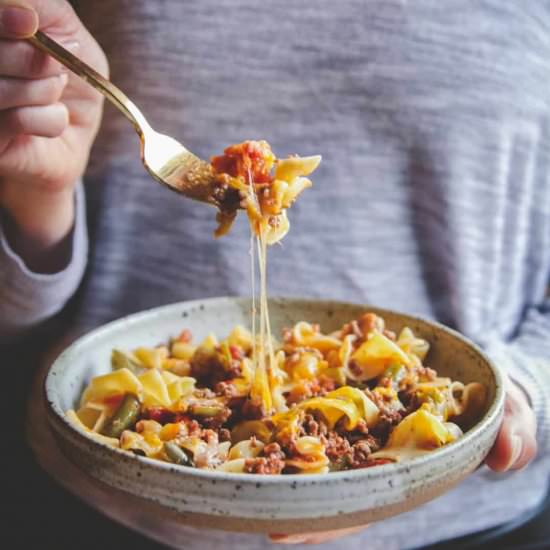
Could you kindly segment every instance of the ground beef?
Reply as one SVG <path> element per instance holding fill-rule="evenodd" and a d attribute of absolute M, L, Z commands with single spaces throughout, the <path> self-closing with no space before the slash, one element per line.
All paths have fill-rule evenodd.
<path fill-rule="evenodd" d="M 242 359 L 235 358 L 230 351 L 231 359 L 229 359 L 223 354 L 219 348 L 212 350 L 206 349 L 199 347 L 195 352 L 190 361 L 191 371 L 191 376 L 195 377 L 199 385 L 206 388 L 213 388 L 221 381 L 231 379 L 240 376 L 242 370 L 241 365 Z"/>
<path fill-rule="evenodd" d="M 229 440 L 230 436 L 230 432 L 226 429 L 219 430 L 201 426 L 199 422 L 186 416 L 181 415 L 176 421 L 184 425 L 185 427 L 183 431 L 188 437 L 196 437 L 204 441 L 209 444 L 213 444 L 217 445 L 219 441 Z"/>
<path fill-rule="evenodd" d="M 354 335 L 360 342 L 365 340 L 370 333 L 377 332 L 384 333 L 385 329 L 384 319 L 371 312 L 363 315 L 358 319 L 344 325 L 341 331 L 341 336 L 344 337 L 348 335 Z"/>
<path fill-rule="evenodd" d="M 363 315 L 357 320 L 352 321 L 344 326 L 341 332 L 342 337 L 352 334 L 356 336 L 359 342 L 365 341 L 369 334 L 376 332 L 381 333 L 392 341 L 396 341 L 396 333 L 385 328 L 385 323 L 383 319 L 375 314 L 371 312 Z"/>
<path fill-rule="evenodd" d="M 233 358 L 225 367 L 225 373 L 226 379 L 231 379 L 239 377 L 242 374 L 241 359 Z"/>
<path fill-rule="evenodd" d="M 293 456 L 299 454 L 299 453 L 296 447 L 296 439 L 306 434 L 302 425 L 301 421 L 299 421 L 298 426 L 298 431 L 295 433 L 288 430 L 282 430 L 277 432 L 276 436 L 276 440 L 279 444 L 287 456 Z"/>
<path fill-rule="evenodd" d="M 255 458 L 250 458 L 245 460 L 245 472 L 257 474 L 280 474 L 285 466 L 284 455 L 279 444 L 277 443 L 272 443 L 265 446 L 261 454 L 262 455 Z"/>
<path fill-rule="evenodd" d="M 267 445 L 263 448 L 262 453 L 263 455 L 267 456 L 276 455 L 281 457 L 279 458 L 284 458 L 284 454 L 282 452 L 279 444 L 275 442 L 274 442 Z"/>
<path fill-rule="evenodd" d="M 328 432 L 328 427 L 323 419 L 321 413 L 314 413 L 312 414 L 306 414 L 302 422 L 302 431 L 301 435 L 315 436 L 316 437 L 320 435 L 326 435 Z"/>
<path fill-rule="evenodd" d="M 200 384 L 204 386 L 210 386 L 209 383 L 212 377 L 219 373 L 223 373 L 223 364 L 221 364 L 219 356 L 215 352 L 215 351 L 199 347 L 193 355 L 190 362 L 191 366 L 191 376 L 197 379 Z"/>
<path fill-rule="evenodd" d="M 346 439 L 347 435 L 342 435 L 336 430 L 330 430 L 321 415 L 319 413 L 315 414 L 305 414 L 302 424 L 300 435 L 318 437 L 321 442 L 325 445 L 325 453 L 331 462 L 337 462 L 348 454 L 351 448 L 348 440 Z M 288 450 L 289 454 L 296 454 L 297 452 L 293 445 L 288 445 Z"/>
<path fill-rule="evenodd" d="M 231 441 L 231 432 L 226 428 L 221 428 L 218 433 L 219 439 L 220 442 Z"/>
<path fill-rule="evenodd" d="M 254 420 L 261 419 L 269 415 L 267 410 L 266 412 L 261 404 L 257 403 L 250 399 L 246 399 L 242 407 L 241 413 L 242 417 L 247 419 Z"/>
<path fill-rule="evenodd" d="M 351 452 L 349 456 L 349 462 L 350 466 L 352 469 L 365 467 L 368 461 L 371 451 L 370 447 L 367 441 L 361 440 L 353 444 L 351 448 Z"/>
<path fill-rule="evenodd" d="M 234 384 L 230 381 L 223 381 L 216 384 L 214 390 L 216 395 L 219 396 L 224 397 L 228 399 L 234 399 L 237 395 L 237 389 Z"/>
<path fill-rule="evenodd" d="M 381 412 L 389 412 L 394 410 L 396 402 L 392 400 L 394 399 L 389 400 L 388 396 L 381 395 L 380 393 L 373 391 L 369 388 L 365 388 L 364 391 L 365 395 L 376 405 Z"/>
<path fill-rule="evenodd" d="M 417 397 L 415 392 L 409 391 L 403 391 L 399 393 L 399 399 L 404 406 L 403 417 L 417 410 L 420 404 Z"/>
<path fill-rule="evenodd" d="M 200 424 L 195 420 L 186 415 L 179 414 L 181 415 L 176 415 L 175 422 L 179 422 L 184 424 L 186 428 L 188 436 L 196 436 L 200 437 L 200 435 L 202 428 Z"/>
<path fill-rule="evenodd" d="M 199 388 L 194 391 L 194 396 L 198 398 L 211 399 L 215 397 L 217 395 L 211 389 L 207 388 Z"/>
<path fill-rule="evenodd" d="M 320 438 L 325 447 L 325 454 L 331 462 L 338 462 L 349 455 L 351 450 L 351 446 L 348 440 L 334 431 L 330 431 L 326 436 L 321 436 Z"/>
<path fill-rule="evenodd" d="M 385 444 L 389 437 L 391 430 L 403 419 L 403 411 L 397 411 L 391 410 L 383 411 L 381 410 L 378 420 L 375 426 L 372 427 L 370 431 L 372 435 L 381 441 Z"/>
<path fill-rule="evenodd" d="M 336 389 L 336 381 L 331 378 L 321 375 L 318 380 L 319 388 L 317 395 L 319 396 L 323 396 L 332 391 Z"/>
<path fill-rule="evenodd" d="M 305 435 L 315 436 L 319 436 L 319 424 L 314 418 L 311 414 L 305 415 L 302 427 Z"/>
<path fill-rule="evenodd" d="M 367 435 L 369 433 L 369 429 L 366 420 L 362 419 L 360 419 L 357 424 L 354 431 L 356 431 L 361 434 Z"/>
<path fill-rule="evenodd" d="M 212 192 L 212 197 L 222 213 L 228 216 L 233 216 L 237 209 L 242 198 L 240 191 L 230 186 L 229 183 L 230 177 L 226 174 L 218 174 L 215 180 L 215 186 Z"/>
<path fill-rule="evenodd" d="M 314 397 L 324 396 L 328 393 L 336 388 L 336 384 L 334 380 L 325 376 L 321 376 L 309 381 L 304 381 L 298 386 L 285 395 L 286 400 L 289 405 Z"/>
<path fill-rule="evenodd" d="M 211 425 L 208 421 L 204 419 L 200 422 L 186 414 L 177 414 L 173 422 L 179 422 L 185 425 L 187 435 L 197 437 L 207 442 L 212 441 L 216 438 L 216 440 L 225 441 L 230 439 L 230 431 L 222 427 L 221 430 L 218 425 Z M 224 423 L 224 420 L 220 425 Z"/>
<path fill-rule="evenodd" d="M 375 392 L 365 389 L 365 393 L 369 399 L 371 399 L 379 409 L 379 417 L 377 423 L 368 432 L 385 444 L 393 427 L 399 423 L 407 413 L 405 409 L 395 410 L 394 405 L 393 405 L 384 400 L 384 398 Z"/>
<path fill-rule="evenodd" d="M 350 452 L 347 457 L 350 468 L 365 468 L 371 465 L 372 460 L 369 456 L 379 450 L 380 446 L 377 440 L 371 435 L 365 438 L 355 442 L 352 446 Z"/>
<path fill-rule="evenodd" d="M 232 410 L 228 407 L 223 407 L 217 415 L 211 416 L 206 416 L 200 417 L 200 422 L 204 427 L 208 428 L 217 429 L 224 425 L 232 414 Z"/>

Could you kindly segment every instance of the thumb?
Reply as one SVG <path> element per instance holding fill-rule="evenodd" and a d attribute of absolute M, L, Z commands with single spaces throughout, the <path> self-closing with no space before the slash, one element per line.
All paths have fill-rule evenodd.
<path fill-rule="evenodd" d="M 67 40 L 71 39 L 81 42 L 89 36 L 69 2 L 65 0 L 0 0 L 0 38 L 27 38 L 36 32 L 38 28 L 53 36 L 57 40 L 63 39 Z"/>
<path fill-rule="evenodd" d="M 104 55 L 97 43 L 83 25 L 68 0 L 0 0 L 0 50 L 2 46 L 2 39 L 22 39 L 30 37 L 39 29 L 43 31 L 54 40 L 66 45 L 76 43 L 84 61 L 103 74 L 108 74 L 108 65 Z M 29 51 L 32 46 L 28 44 Z"/>
<path fill-rule="evenodd" d="M 17 39 L 26 38 L 32 36 L 38 28 L 38 15 L 34 9 L 23 2 L 15 0 L 11 0 L 7 2 L 0 0 L 0 37 L 5 38 Z"/>

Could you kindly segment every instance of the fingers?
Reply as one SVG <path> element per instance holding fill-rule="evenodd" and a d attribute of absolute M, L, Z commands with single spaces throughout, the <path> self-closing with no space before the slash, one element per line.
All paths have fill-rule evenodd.
<path fill-rule="evenodd" d="M 29 80 L 10 78 L 0 78 L 0 110 L 23 106 L 31 106 L 52 104 L 58 101 L 61 97 L 68 80 L 68 76 L 65 73 L 58 76 L 33 81 Z"/>
<path fill-rule="evenodd" d="M 67 127 L 69 122 L 69 116 L 68 111 L 65 105 L 61 103 L 54 104 L 45 106 L 25 107 L 5 111 L 0 113 L 0 144 L 5 140 L 11 138 L 16 135 L 32 135 L 44 137 L 59 137 Z"/>
<path fill-rule="evenodd" d="M 12 144 L 23 138 L 32 136 L 48 138 L 55 138 L 61 136 L 69 124 L 69 113 L 65 105 L 60 103 L 46 106 L 24 107 L 0 112 L 0 155 L 4 155 Z M 4 165 L 0 162 L 0 176 L 4 175 Z"/>
<path fill-rule="evenodd" d="M 496 472 L 503 472 L 509 470 L 515 465 L 523 451 L 523 442 L 522 438 L 514 433 L 513 426 L 513 422 L 509 417 L 505 417 L 494 445 L 486 460 L 487 465 Z"/>
<path fill-rule="evenodd" d="M 36 49 L 24 41 L 0 39 L 0 154 L 20 135 L 33 135 L 41 137 L 56 137 L 62 134 L 66 127 L 69 119 L 67 108 L 59 103 L 68 81 L 68 76 L 59 63 Z M 73 50 L 78 49 L 78 43 L 71 42 L 66 46 Z M 0 0 L 0 14 L 1 14 L 4 1 Z"/>
<path fill-rule="evenodd" d="M 65 71 L 64 67 L 50 56 L 45 54 L 25 41 L 0 40 L 0 75 L 10 77 L 14 77 L 32 79 L 39 79 L 57 75 Z"/>
<path fill-rule="evenodd" d="M 288 535 L 284 534 L 273 534 L 269 535 L 270 541 L 275 543 L 291 545 L 296 544 L 320 544 L 324 543 L 357 533 L 366 529 L 367 525 L 361 525 L 363 526 L 313 533 L 304 533 Z"/>
<path fill-rule="evenodd" d="M 494 445 L 486 460 L 487 465 L 495 471 L 500 472 L 521 468 L 528 464 L 534 457 L 537 451 L 536 432 L 536 422 L 534 414 L 520 390 L 512 384 L 508 389 L 505 407 L 504 417 L 501 428 Z"/>
<path fill-rule="evenodd" d="M 31 8 L 15 2 L 7 2 L 3 0 L 0 3 L 0 37 L 7 38 L 23 38 L 31 36 L 35 33 L 38 28 L 38 14 Z"/>

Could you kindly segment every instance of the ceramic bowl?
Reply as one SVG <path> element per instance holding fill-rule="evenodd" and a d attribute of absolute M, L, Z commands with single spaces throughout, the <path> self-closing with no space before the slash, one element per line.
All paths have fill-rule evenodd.
<path fill-rule="evenodd" d="M 156 345 L 188 327 L 198 341 L 212 331 L 222 338 L 237 324 L 250 325 L 250 301 L 242 298 L 217 298 L 179 303 L 135 314 L 103 326 L 79 339 L 61 354 L 49 370 L 45 384 L 48 419 L 59 445 L 68 458 L 94 478 L 107 485 L 153 502 L 157 509 L 194 525 L 235 531 L 288 533 L 348 527 L 375 521 L 409 510 L 447 491 L 479 466 L 494 442 L 500 425 L 504 402 L 503 379 L 498 370 L 475 345 L 454 331 L 435 323 L 390 311 L 349 303 L 295 299 L 270 299 L 270 313 L 274 334 L 300 320 L 320 323 L 322 330 L 331 331 L 367 310 L 383 315 L 389 328 L 398 331 L 405 325 L 432 344 L 426 363 L 441 374 L 466 383 L 474 381 L 483 383 L 489 391 L 486 409 L 479 421 L 458 440 L 440 449 L 409 461 L 356 470 L 317 475 L 260 476 L 251 474 L 232 474 L 187 468 L 137 456 L 105 446 L 89 438 L 65 419 L 65 411 L 76 406 L 84 388 L 92 377 L 110 371 L 110 355 L 113 347 L 129 349 L 142 345 Z"/>

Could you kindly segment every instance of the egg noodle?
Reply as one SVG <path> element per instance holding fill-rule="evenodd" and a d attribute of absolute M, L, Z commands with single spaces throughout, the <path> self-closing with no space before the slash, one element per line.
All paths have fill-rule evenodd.
<path fill-rule="evenodd" d="M 250 141 L 228 147 L 222 156 L 211 159 L 221 189 L 237 189 L 251 227 L 251 270 L 254 283 L 254 252 L 259 259 L 259 300 L 253 285 L 252 331 L 238 325 L 222 342 L 212 333 L 196 345 L 189 330 L 156 347 L 139 347 L 131 351 L 113 349 L 111 373 L 93 378 L 82 395 L 79 407 L 66 413 L 75 426 L 97 440 L 129 452 L 182 465 L 238 473 L 274 474 L 315 473 L 369 467 L 407 459 L 453 442 L 482 412 L 486 397 L 485 387 L 477 383 L 464 384 L 439 375 L 423 364 L 430 345 L 406 327 L 397 334 L 387 329 L 382 318 L 369 311 L 332 333 L 324 334 L 318 325 L 303 321 L 283 331 L 281 343 L 274 340 L 269 321 L 266 272 L 267 247 L 279 241 L 290 229 L 286 210 L 311 183 L 306 177 L 319 165 L 320 157 L 276 159 L 266 141 Z M 217 237 L 228 232 L 237 210 L 219 212 Z M 259 302 L 259 323 L 255 302 Z"/>

